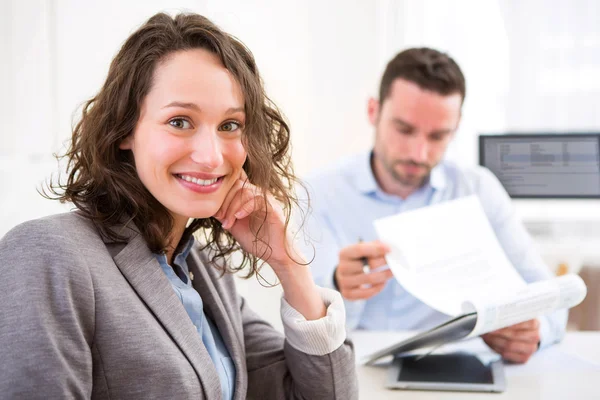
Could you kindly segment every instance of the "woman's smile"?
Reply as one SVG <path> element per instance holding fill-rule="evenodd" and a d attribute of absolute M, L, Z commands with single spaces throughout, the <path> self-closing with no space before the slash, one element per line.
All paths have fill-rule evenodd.
<path fill-rule="evenodd" d="M 203 179 L 202 177 L 198 177 L 198 174 L 184 173 L 180 174 L 172 174 L 182 186 L 187 189 L 197 193 L 211 193 L 216 192 L 220 188 L 225 176 L 222 176 L 213 178 Z"/>

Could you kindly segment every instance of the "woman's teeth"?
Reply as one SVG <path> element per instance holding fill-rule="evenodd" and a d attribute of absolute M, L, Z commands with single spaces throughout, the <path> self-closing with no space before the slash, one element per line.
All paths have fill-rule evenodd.
<path fill-rule="evenodd" d="M 203 186 L 208 186 L 213 184 L 217 182 L 218 178 L 206 180 L 202 179 L 200 179 L 186 175 L 179 175 L 181 179 Z"/>

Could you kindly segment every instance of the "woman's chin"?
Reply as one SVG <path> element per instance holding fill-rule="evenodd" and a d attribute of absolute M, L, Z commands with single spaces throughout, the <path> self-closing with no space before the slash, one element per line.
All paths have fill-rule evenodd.
<path fill-rule="evenodd" d="M 211 209 L 196 210 L 198 209 L 190 210 L 182 210 L 175 214 L 185 216 L 185 218 L 190 219 L 207 219 L 214 216 L 217 212 L 220 209 L 216 208 L 209 208 Z"/>
<path fill-rule="evenodd" d="M 216 214 L 218 210 L 213 211 L 215 212 L 203 213 L 195 213 L 193 214 L 188 218 L 193 219 L 207 219 L 212 217 Z"/>

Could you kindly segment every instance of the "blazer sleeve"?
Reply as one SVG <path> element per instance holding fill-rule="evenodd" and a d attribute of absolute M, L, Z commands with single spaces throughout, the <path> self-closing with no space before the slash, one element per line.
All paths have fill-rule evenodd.
<path fill-rule="evenodd" d="M 0 281 L 0 391 L 2 398 L 46 399 L 51 398 L 90 398 L 92 390 L 92 363 L 91 346 L 94 322 L 94 293 L 89 269 L 85 265 L 83 248 L 76 251 L 78 245 L 69 237 L 69 230 L 57 223 L 44 220 L 36 220 L 17 226 L 0 240 L 0 269 L 2 277 Z"/>
<path fill-rule="evenodd" d="M 353 348 L 350 341 L 346 339 L 338 348 L 324 355 L 311 355 L 290 344 L 288 340 L 250 309 L 242 298 L 241 306 L 248 376 L 248 399 L 358 399 L 358 391 Z"/>

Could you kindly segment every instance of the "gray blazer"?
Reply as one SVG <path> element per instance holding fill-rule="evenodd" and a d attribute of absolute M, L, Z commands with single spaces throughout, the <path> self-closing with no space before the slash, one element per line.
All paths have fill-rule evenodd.
<path fill-rule="evenodd" d="M 127 235 L 128 243 L 112 243 L 102 238 L 93 225 L 77 213 L 68 213 L 27 222 L 13 229 L 0 242 L 0 397 L 35 399 L 76 398 L 115 399 L 221 399 L 219 378 L 208 352 L 166 277 L 141 236 L 136 231 L 123 227 L 121 232 Z M 231 275 L 220 276 L 205 254 L 194 248 L 187 260 L 194 277 L 193 285 L 202 296 L 206 313 L 215 321 L 237 369 L 234 399 L 352 399 L 358 397 L 352 345 L 348 341 L 332 353 L 322 356 L 307 355 L 288 345 L 284 337 L 254 313 L 237 293 Z"/>

